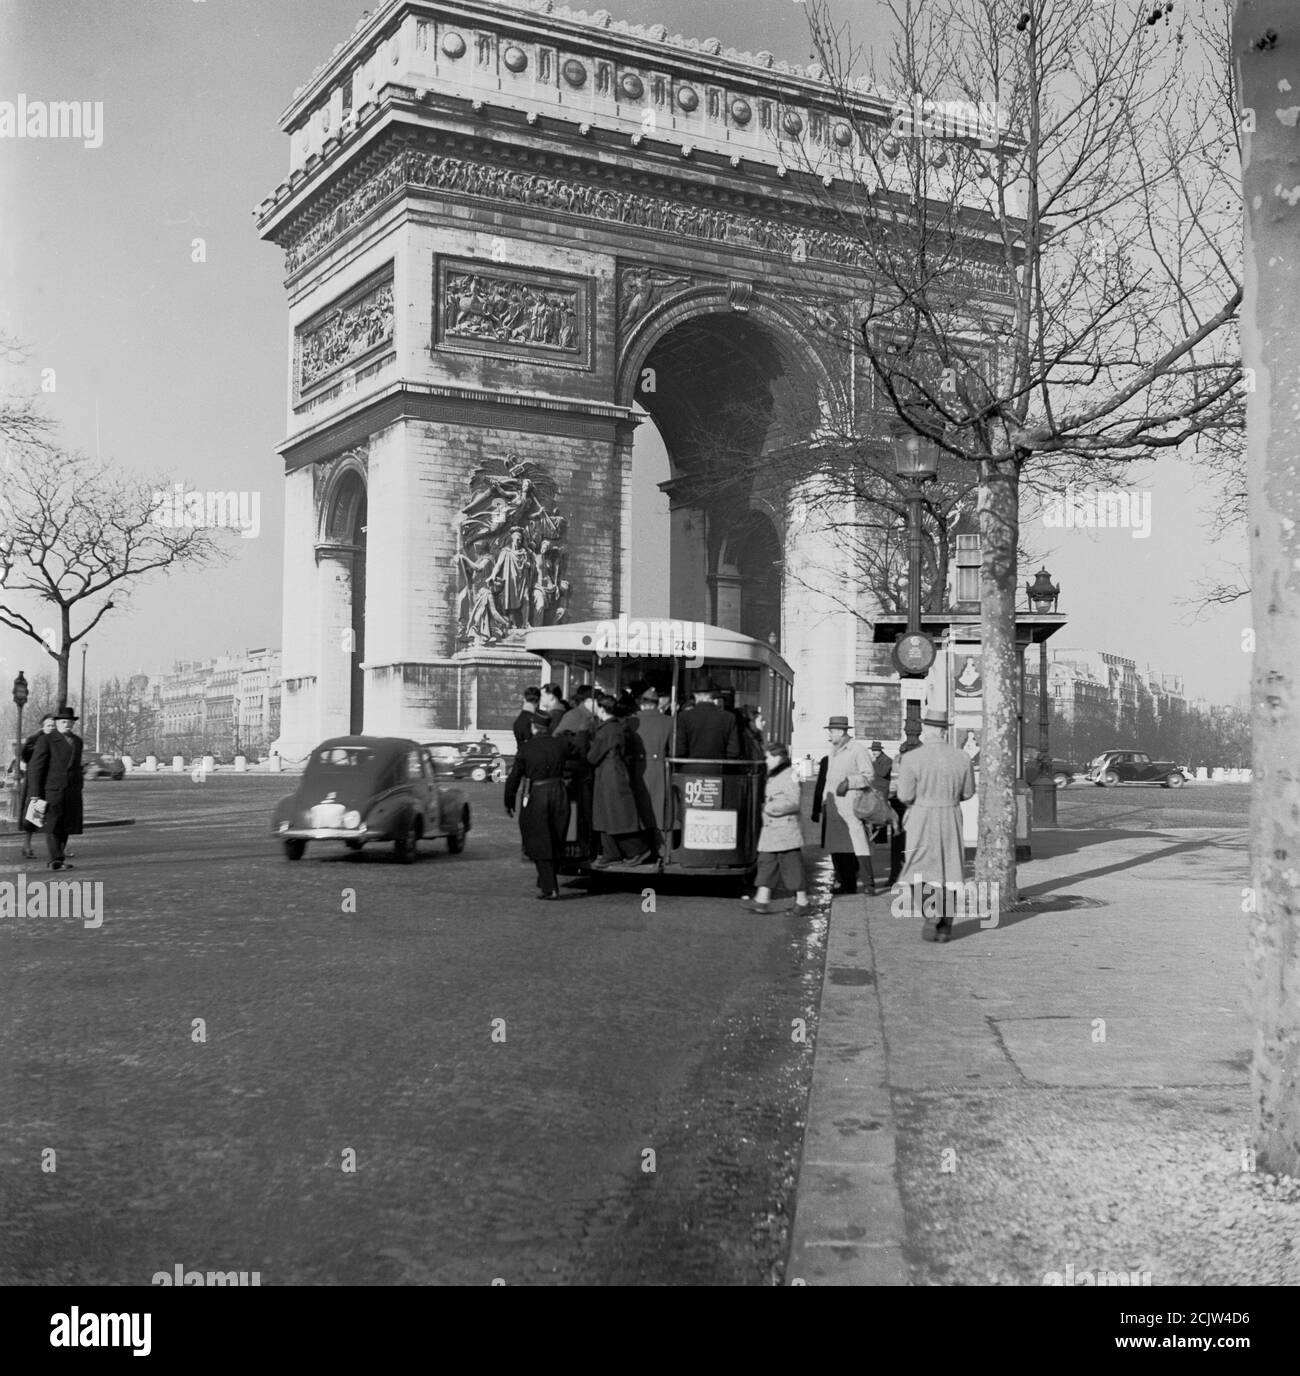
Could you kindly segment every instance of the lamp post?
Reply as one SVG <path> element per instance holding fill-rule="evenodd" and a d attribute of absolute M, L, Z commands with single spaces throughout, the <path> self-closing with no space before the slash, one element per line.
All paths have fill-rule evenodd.
<path fill-rule="evenodd" d="M 896 474 L 909 482 L 906 496 L 908 515 L 908 624 L 906 633 L 894 644 L 893 661 L 901 676 L 909 678 L 924 678 L 933 664 L 936 654 L 934 643 L 921 629 L 921 570 L 922 538 L 921 515 L 924 498 L 923 485 L 938 476 L 938 458 L 934 444 L 917 433 L 894 436 L 892 440 Z M 905 737 L 909 744 L 919 744 L 921 724 L 919 699 L 912 697 L 906 702 Z"/>
<path fill-rule="evenodd" d="M 88 642 L 83 642 L 83 661 L 81 669 L 81 676 L 80 693 L 78 703 L 78 707 L 84 709 L 85 703 L 86 656 L 88 649 Z"/>
<path fill-rule="evenodd" d="M 23 719 L 24 707 L 29 697 L 28 685 L 23 672 L 20 670 L 14 681 L 12 689 L 12 699 L 16 705 L 17 717 L 17 744 L 15 755 L 16 766 L 13 783 L 13 797 L 12 806 L 13 820 L 16 826 L 21 824 L 22 819 L 19 812 L 22 793 L 21 782 L 21 755 L 23 735 Z"/>
<path fill-rule="evenodd" d="M 1048 695 L 1048 669 L 1046 642 L 1044 638 L 1040 643 L 1039 682 L 1039 732 L 1038 771 L 1031 785 L 1034 799 L 1034 815 L 1039 825 L 1056 825 L 1056 786 L 1050 746 L 1050 707 Z M 1043 566 L 1032 583 L 1025 585 L 1026 596 L 1033 611 L 1040 614 L 1056 613 L 1060 589 Z"/>

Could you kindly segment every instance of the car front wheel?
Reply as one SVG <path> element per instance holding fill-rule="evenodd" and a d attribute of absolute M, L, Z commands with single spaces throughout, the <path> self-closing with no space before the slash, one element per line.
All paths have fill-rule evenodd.
<path fill-rule="evenodd" d="M 1054 777 L 1055 786 L 1059 789 L 1066 787 L 1071 783 L 1071 776 L 1063 773 L 1057 773 Z"/>
<path fill-rule="evenodd" d="M 1106 786 L 1110 787 L 1117 786 L 1120 782 L 1120 777 L 1115 771 L 1109 771 L 1103 775 L 1102 783 Z"/>
<path fill-rule="evenodd" d="M 289 861 L 298 861 L 302 859 L 306 848 L 306 841 L 301 839 L 291 839 L 284 842 L 284 849 L 286 857 Z"/>
<path fill-rule="evenodd" d="M 1172 772 L 1167 777 L 1165 781 L 1167 787 L 1176 789 L 1182 787 L 1185 781 L 1184 776 L 1178 772 Z"/>

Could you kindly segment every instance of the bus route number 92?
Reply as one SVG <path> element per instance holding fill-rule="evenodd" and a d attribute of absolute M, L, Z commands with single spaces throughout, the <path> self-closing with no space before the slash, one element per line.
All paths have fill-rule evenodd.
<path fill-rule="evenodd" d="M 721 779 L 716 777 L 690 777 L 684 780 L 683 790 L 686 807 L 704 809 L 718 809 L 721 804 Z"/>

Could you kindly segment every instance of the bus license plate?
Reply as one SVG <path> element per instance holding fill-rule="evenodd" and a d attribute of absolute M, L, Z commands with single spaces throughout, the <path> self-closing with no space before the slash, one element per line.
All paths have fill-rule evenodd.
<path fill-rule="evenodd" d="M 688 808 L 684 811 L 683 848 L 698 850 L 733 850 L 737 845 L 737 811 L 706 811 Z"/>

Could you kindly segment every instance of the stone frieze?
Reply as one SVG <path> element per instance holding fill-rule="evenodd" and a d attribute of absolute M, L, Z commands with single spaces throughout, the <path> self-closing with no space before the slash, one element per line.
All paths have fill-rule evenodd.
<path fill-rule="evenodd" d="M 391 264 L 380 281 L 374 279 L 349 293 L 341 302 L 306 322 L 297 332 L 297 390 L 300 395 L 328 379 L 354 362 L 394 340 L 394 301 Z"/>

